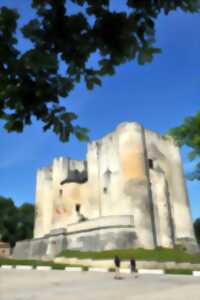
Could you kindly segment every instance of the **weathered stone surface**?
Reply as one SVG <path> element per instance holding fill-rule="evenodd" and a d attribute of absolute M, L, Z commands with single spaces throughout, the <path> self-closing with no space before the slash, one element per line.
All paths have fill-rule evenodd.
<path fill-rule="evenodd" d="M 49 239 L 43 238 L 39 239 L 35 239 L 31 241 L 30 248 L 29 258 L 39 258 L 45 255 L 47 250 L 48 240 Z"/>
<path fill-rule="evenodd" d="M 190 210 L 179 149 L 171 139 L 164 138 L 159 134 L 143 128 L 140 124 L 133 122 L 120 124 L 115 131 L 96 141 L 91 142 L 88 146 L 87 161 L 79 161 L 61 157 L 54 159 L 52 166 L 39 170 L 37 175 L 36 194 L 36 215 L 34 237 L 39 238 L 47 237 L 48 242 L 34 242 L 31 250 L 34 255 L 45 251 L 49 256 L 54 255 L 62 248 L 75 248 L 85 250 L 94 250 L 118 248 L 130 248 L 139 247 L 152 249 L 158 246 L 165 247 L 173 247 L 177 244 L 181 244 L 189 251 L 199 251 L 195 239 Z M 127 216 L 131 217 L 134 223 L 133 227 L 123 223 Z M 26 255 L 28 250 L 24 250 Z M 63 232 L 60 228 L 64 228 Z"/>
<path fill-rule="evenodd" d="M 77 234 L 69 235 L 67 238 L 67 247 L 70 249 L 76 249 L 84 251 L 95 251 L 115 249 L 130 248 L 137 247 L 138 245 L 136 233 L 130 230 L 117 229 L 115 230 L 104 230 L 106 229 L 99 231 L 97 228 L 97 230 L 90 232 L 84 232 Z"/>
<path fill-rule="evenodd" d="M 17 242 L 13 252 L 13 257 L 16 258 L 22 259 L 25 258 L 36 258 L 34 259 L 40 258 L 46 255 L 47 247 L 48 243 L 48 239 L 44 238 L 42 238 L 38 239 L 28 240 Z"/>
<path fill-rule="evenodd" d="M 29 258 L 30 256 L 30 250 L 31 240 L 26 240 L 18 242 L 17 242 L 14 248 L 13 253 L 13 257 L 16 258 L 22 259 L 25 258 Z"/>
<path fill-rule="evenodd" d="M 179 245 L 185 250 L 192 253 L 199 253 L 200 251 L 200 249 L 194 238 L 180 238 L 176 240 L 177 245 Z"/>
<path fill-rule="evenodd" d="M 163 138 L 158 134 L 149 130 L 145 130 L 145 141 L 147 152 L 147 156 L 153 160 L 154 164 L 154 172 L 160 173 L 162 172 L 166 182 L 167 186 L 167 191 L 166 197 L 168 198 L 169 222 L 171 224 L 172 242 L 177 245 L 177 241 L 183 238 L 187 238 L 192 239 L 197 246 L 195 239 L 190 208 L 186 188 L 181 158 L 178 147 L 174 144 L 172 140 Z M 162 198 L 163 191 L 159 184 L 156 189 L 157 189 L 157 197 Z M 150 173 L 150 182 L 152 179 Z M 161 209 L 160 211 L 161 215 L 163 212 Z M 158 223 L 161 220 L 157 220 Z"/>
<path fill-rule="evenodd" d="M 48 242 L 46 253 L 43 254 L 50 258 L 55 256 L 61 252 L 62 250 L 67 248 L 67 240 L 65 235 L 62 234 L 58 235 L 54 235 L 49 237 Z"/>

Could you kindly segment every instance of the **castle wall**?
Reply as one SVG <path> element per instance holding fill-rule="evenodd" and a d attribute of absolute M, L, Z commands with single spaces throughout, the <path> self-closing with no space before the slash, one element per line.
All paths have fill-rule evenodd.
<path fill-rule="evenodd" d="M 97 217 L 99 212 L 99 216 L 103 216 L 126 215 L 130 214 L 134 216 L 134 224 L 137 235 L 138 243 L 143 247 L 153 248 L 155 246 L 152 227 L 151 205 L 149 197 L 149 184 L 147 176 L 143 133 L 143 129 L 139 124 L 133 123 L 119 125 L 115 132 L 106 136 L 102 139 L 95 142 L 89 145 L 88 154 L 88 167 L 89 191 L 91 199 L 97 204 L 96 211 Z"/>
<path fill-rule="evenodd" d="M 71 248 L 88 251 L 89 250 L 96 251 L 103 250 L 107 250 L 119 248 L 133 248 L 138 246 L 137 239 L 135 231 L 134 222 L 133 216 L 129 215 L 120 215 L 116 216 L 106 216 L 89 220 L 81 223 L 69 225 L 67 229 L 67 235 L 68 247 Z"/>
<path fill-rule="evenodd" d="M 60 157 L 53 160 L 52 167 L 47 168 L 43 168 L 38 171 L 36 183 L 36 215 L 34 235 L 35 238 L 41 237 L 49 233 L 53 229 L 63 227 L 72 222 L 76 222 L 77 218 L 75 215 L 74 210 L 76 204 L 81 203 L 82 199 L 86 199 L 87 188 L 85 184 L 70 183 L 65 185 L 61 185 L 61 182 L 68 179 L 73 180 L 75 176 L 83 177 L 83 180 L 86 176 L 87 170 L 87 165 L 85 161 L 71 160 L 67 158 Z"/>
<path fill-rule="evenodd" d="M 120 209 L 120 203 L 126 203 L 126 210 L 134 216 L 134 221 L 135 229 L 140 247 L 149 248 L 154 248 L 155 246 L 153 224 L 149 182 L 148 180 L 147 171 L 146 156 L 144 140 L 144 132 L 142 126 L 136 123 L 126 123 L 121 125 L 117 128 L 117 132 L 119 143 L 119 159 L 121 167 L 121 172 L 120 176 L 121 186 L 119 202 L 119 211 Z"/>
<path fill-rule="evenodd" d="M 90 193 L 92 197 L 98 205 L 97 212 L 98 216 L 105 216 L 123 214 L 127 214 L 128 213 L 123 206 L 123 203 L 119 201 L 120 181 L 120 166 L 118 150 L 118 138 L 113 134 L 111 134 L 98 141 L 92 143 L 92 147 L 93 148 L 89 147 L 88 156 L 88 166 L 93 166 L 88 168 L 88 177 L 90 188 L 92 185 L 92 193 L 90 189 Z M 98 156 L 96 158 L 96 163 L 94 164 L 90 157 L 95 157 L 94 152 L 98 152 Z M 120 211 L 120 206 L 121 208 L 121 214 Z"/>
<path fill-rule="evenodd" d="M 193 225 L 191 211 L 188 198 L 185 181 L 181 158 L 178 147 L 173 148 L 171 145 L 171 168 L 173 168 L 173 171 L 171 175 L 172 191 L 174 199 L 173 204 L 175 224 L 176 241 L 179 243 L 179 240 L 190 239 L 194 240 L 194 244 L 196 244 L 196 240 L 195 238 Z"/>
<path fill-rule="evenodd" d="M 87 156 L 88 168 L 88 188 L 89 192 L 88 199 L 88 205 L 90 208 L 90 218 L 96 218 L 102 215 L 101 208 L 101 201 L 100 203 L 101 195 L 100 197 L 101 192 L 101 188 L 99 183 L 100 179 L 99 167 L 100 147 L 99 143 L 97 142 L 91 142 L 88 146 Z"/>
<path fill-rule="evenodd" d="M 62 196 L 60 196 L 59 203 L 58 202 L 56 206 L 54 206 L 54 221 L 53 228 L 56 228 L 65 227 L 69 224 L 73 223 L 78 222 L 78 216 L 76 210 L 76 205 L 80 205 L 80 210 L 83 215 L 87 218 L 90 214 L 90 208 L 87 204 L 88 194 L 88 185 L 87 183 L 83 184 L 72 183 L 68 183 L 68 184 L 63 185 L 62 191 L 63 190 Z"/>
<path fill-rule="evenodd" d="M 171 225 L 171 229 L 174 235 L 175 242 L 180 238 L 189 238 L 194 239 L 194 232 L 193 230 L 191 213 L 188 200 L 183 172 L 181 159 L 178 147 L 174 144 L 172 140 L 168 138 L 163 138 L 158 134 L 148 130 L 145 130 L 145 137 L 147 149 L 148 158 L 153 160 L 154 169 L 164 174 L 167 184 L 168 188 L 168 192 L 170 212 L 172 219 Z M 160 186 L 158 184 L 157 189 L 157 194 L 158 198 L 162 199 L 162 190 L 159 191 Z M 161 207 L 161 211 L 160 214 L 164 214 Z M 168 234 L 165 231 L 164 234 Z"/>
<path fill-rule="evenodd" d="M 53 196 L 52 175 L 52 170 L 50 166 L 49 168 L 45 168 L 39 169 L 37 173 L 36 186 L 36 204 L 35 202 L 36 208 L 35 222 L 34 231 L 34 237 L 36 238 L 41 237 L 48 233 L 51 227 L 52 220 L 53 204 Z"/>
<path fill-rule="evenodd" d="M 181 160 L 178 148 L 171 140 L 162 138 L 159 134 L 146 130 L 138 123 L 122 123 L 115 131 L 99 140 L 91 142 L 88 146 L 87 161 L 79 161 L 61 157 L 53 161 L 52 167 L 40 169 L 37 175 L 36 200 L 36 214 L 34 237 L 38 238 L 48 234 L 53 230 L 61 228 L 69 229 L 71 224 L 78 223 L 82 217 L 88 220 L 97 220 L 122 216 L 129 216 L 133 218 L 134 229 L 132 243 L 128 246 L 148 248 L 153 248 L 157 246 L 172 247 L 181 239 L 189 239 L 194 241 L 194 235 L 191 216 L 184 179 Z M 115 239 L 117 230 L 106 232 L 107 237 Z M 95 239 L 95 234 L 87 232 L 83 247 L 87 247 L 87 237 L 91 236 Z M 68 237 L 68 245 L 76 243 L 76 239 Z M 80 235 L 80 240 L 84 239 L 84 229 Z M 98 238 L 98 244 L 101 240 L 101 235 L 99 231 Z M 127 228 L 128 236 L 132 229 Z M 153 165 L 149 166 L 149 159 Z M 81 209 L 78 213 L 77 206 Z"/>
<path fill-rule="evenodd" d="M 171 220 L 171 215 L 169 203 L 168 192 L 168 188 L 166 180 L 163 172 L 152 170 L 150 170 L 151 185 L 153 202 L 154 216 L 155 220 L 156 242 L 157 246 L 162 247 L 168 247 L 170 248 L 174 246 L 174 241 L 172 225 Z"/>

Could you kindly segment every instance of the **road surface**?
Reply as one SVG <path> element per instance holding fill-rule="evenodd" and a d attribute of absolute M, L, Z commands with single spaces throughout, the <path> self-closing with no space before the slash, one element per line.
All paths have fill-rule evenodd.
<path fill-rule="evenodd" d="M 123 275 L 123 280 L 113 280 L 113 273 L 76 272 L 56 271 L 22 270 L 2 270 L 0 272 L 0 300 L 134 300 L 200 300 L 200 277 L 169 275 L 140 275 L 139 279 L 127 274 Z"/>

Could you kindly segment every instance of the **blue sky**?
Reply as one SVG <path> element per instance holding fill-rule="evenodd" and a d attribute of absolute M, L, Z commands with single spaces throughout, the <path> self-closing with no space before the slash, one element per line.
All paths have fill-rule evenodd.
<path fill-rule="evenodd" d="M 155 57 L 153 63 L 143 66 L 139 66 L 134 62 L 118 67 L 116 76 L 104 78 L 102 87 L 98 87 L 91 92 L 87 91 L 84 85 L 80 83 L 66 100 L 67 107 L 79 115 L 79 124 L 90 129 L 90 139 L 97 139 L 115 128 L 120 122 L 129 121 L 136 121 L 142 123 L 144 127 L 163 133 L 172 127 L 179 125 L 186 116 L 194 114 L 199 109 L 200 97 L 200 37 L 199 33 L 200 23 L 200 16 L 176 12 L 168 16 L 160 16 L 157 22 L 157 46 L 162 48 L 162 54 Z M 36 171 L 39 167 L 50 165 L 54 157 L 61 156 L 67 156 L 79 159 L 84 159 L 86 154 L 86 143 L 81 143 L 72 137 L 68 144 L 61 143 L 53 133 L 49 132 L 44 134 L 41 129 L 41 123 L 34 123 L 31 127 L 27 127 L 23 134 L 6 133 L 0 125 L 0 195 L 13 198 L 17 206 L 24 202 L 34 202 L 35 194 L 35 183 Z M 200 182 L 195 181 L 187 183 L 193 218 L 200 217 Z M 33 12 L 30 8 L 29 1 L 11 0 L 1 0 L 0 5 L 7 5 L 18 8 L 22 15 L 21 24 L 33 16 Z M 182 154 L 185 171 L 191 170 L 192 164 L 186 158 L 187 149 L 183 149 Z M 24 49 L 29 45 L 20 37 L 19 48 Z M 119 7 L 123 1 L 119 0 Z"/>

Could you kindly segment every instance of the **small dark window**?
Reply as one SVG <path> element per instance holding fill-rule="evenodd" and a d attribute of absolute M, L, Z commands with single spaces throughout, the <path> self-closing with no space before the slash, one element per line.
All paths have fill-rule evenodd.
<path fill-rule="evenodd" d="M 81 205 L 80 204 L 76 204 L 75 207 L 76 212 L 79 213 L 80 211 Z"/>
<path fill-rule="evenodd" d="M 108 188 L 104 187 L 103 192 L 106 193 L 107 193 L 107 189 Z"/>
<path fill-rule="evenodd" d="M 148 159 L 149 168 L 152 169 L 154 168 L 153 164 L 153 160 L 152 159 Z"/>
<path fill-rule="evenodd" d="M 59 195 L 62 196 L 63 192 L 63 190 L 61 188 L 59 191 Z"/>

